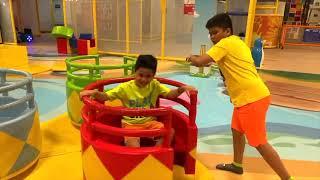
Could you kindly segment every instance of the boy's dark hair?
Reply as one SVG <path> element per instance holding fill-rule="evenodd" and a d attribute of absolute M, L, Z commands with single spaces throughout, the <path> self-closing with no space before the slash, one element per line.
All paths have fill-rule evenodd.
<path fill-rule="evenodd" d="M 136 62 L 135 66 L 135 70 L 136 72 L 139 68 L 143 67 L 144 68 L 150 69 L 154 72 L 152 73 L 156 73 L 157 67 L 157 60 L 154 56 L 150 55 L 139 55 Z"/>
<path fill-rule="evenodd" d="M 223 28 L 225 29 L 230 28 L 231 32 L 231 34 L 233 34 L 233 30 L 232 21 L 230 17 L 227 13 L 220 13 L 222 14 L 218 14 L 213 17 L 207 21 L 206 28 L 208 29 L 214 27 L 218 27 Z"/>

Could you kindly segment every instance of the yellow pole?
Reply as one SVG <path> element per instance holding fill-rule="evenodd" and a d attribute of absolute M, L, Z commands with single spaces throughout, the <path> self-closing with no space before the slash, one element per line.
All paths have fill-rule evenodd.
<path fill-rule="evenodd" d="M 97 8 L 96 4 L 97 6 L 96 0 L 92 0 L 92 7 L 93 17 L 94 35 L 95 39 L 96 47 L 98 47 L 98 42 L 97 27 Z"/>
<path fill-rule="evenodd" d="M 246 29 L 245 43 L 250 47 L 251 47 L 252 39 L 253 29 L 255 14 L 255 12 L 257 0 L 250 0 L 248 14 Z"/>
<path fill-rule="evenodd" d="M 153 22 L 153 13 L 152 8 L 151 8 L 150 9 L 150 40 L 151 40 L 153 36 L 152 33 L 153 29 L 152 31 L 153 27 L 152 29 L 153 24 L 152 20 Z M 154 1 L 151 1 L 151 7 L 152 7 L 152 2 Z"/>
<path fill-rule="evenodd" d="M 37 21 L 38 21 L 37 26 L 39 35 L 41 35 L 40 22 L 39 11 L 38 0 L 35 0 L 36 5 L 35 9 L 36 7 Z"/>
<path fill-rule="evenodd" d="M 274 14 L 278 14 L 279 2 L 279 0 L 276 0 L 275 8 L 274 12 L 275 10 Z"/>
<path fill-rule="evenodd" d="M 66 0 L 62 0 L 63 8 L 64 24 L 64 26 L 67 26 L 67 19 L 66 6 Z"/>
<path fill-rule="evenodd" d="M 126 10 L 125 8 L 126 14 L 126 53 L 129 53 L 130 51 L 130 46 L 129 42 L 130 38 L 130 33 L 129 35 L 130 31 L 129 33 L 130 29 L 129 24 L 129 0 L 126 0 Z"/>
<path fill-rule="evenodd" d="M 161 24 L 162 29 L 161 33 L 162 31 L 161 40 L 161 57 L 163 58 L 161 58 L 163 61 L 165 54 L 165 39 L 166 23 L 166 12 L 167 0 L 160 0 L 161 2 L 161 21 L 162 19 Z"/>
<path fill-rule="evenodd" d="M 119 26 L 120 28 L 119 21 L 119 13 L 120 15 L 119 8 L 119 0 L 117 0 L 117 11 L 118 15 L 117 16 L 117 39 L 119 42 L 120 38 L 120 33 Z"/>
<path fill-rule="evenodd" d="M 12 29 L 13 37 L 13 41 L 15 42 L 12 42 L 16 44 L 17 42 L 16 32 L 14 19 L 13 12 L 12 4 L 12 0 L 9 0 L 9 4 L 10 16 Z"/>
<path fill-rule="evenodd" d="M 143 17 L 142 18 L 143 14 L 143 10 L 142 12 L 143 8 L 143 0 L 140 0 L 141 4 L 140 2 L 140 13 L 141 11 L 140 16 L 140 45 L 142 42 L 142 27 L 143 29 L 142 25 Z"/>
<path fill-rule="evenodd" d="M 225 12 L 226 14 L 229 10 L 229 0 L 226 0 L 225 3 Z"/>
<path fill-rule="evenodd" d="M 50 0 L 50 7 L 51 7 L 50 9 L 51 21 L 53 27 L 55 24 L 54 10 L 53 4 L 53 0 Z"/>

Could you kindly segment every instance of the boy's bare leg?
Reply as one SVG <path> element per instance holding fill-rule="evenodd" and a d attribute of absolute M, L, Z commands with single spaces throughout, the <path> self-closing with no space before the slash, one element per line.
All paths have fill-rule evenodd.
<path fill-rule="evenodd" d="M 243 133 L 241 133 L 238 131 L 234 129 L 232 129 L 233 141 L 234 158 L 234 162 L 239 163 L 237 164 L 242 164 L 243 159 L 243 155 L 245 146 L 245 138 Z"/>
<path fill-rule="evenodd" d="M 216 168 L 221 170 L 230 171 L 237 174 L 243 174 L 243 170 L 242 166 L 243 156 L 245 145 L 245 139 L 244 134 L 234 129 L 232 129 L 233 139 L 234 158 L 234 162 L 229 164 L 223 164 L 225 163 L 219 164 L 216 167 Z"/>
<path fill-rule="evenodd" d="M 125 145 L 129 147 L 140 147 L 140 138 L 136 137 L 125 137 Z"/>
<path fill-rule="evenodd" d="M 170 133 L 169 142 L 171 144 L 172 144 L 172 140 L 173 142 L 175 132 L 173 128 L 172 128 Z M 159 138 L 156 142 L 156 146 L 161 146 L 163 142 L 163 137 Z"/>
<path fill-rule="evenodd" d="M 161 146 L 163 142 L 163 137 L 162 137 L 157 140 L 156 141 L 156 145 L 154 146 Z"/>
<path fill-rule="evenodd" d="M 256 148 L 262 156 L 264 159 L 275 172 L 279 175 L 282 180 L 287 180 L 291 177 L 290 176 L 283 164 L 278 154 L 274 149 L 268 142 L 267 144 L 261 145 L 260 145 L 257 147 Z"/>

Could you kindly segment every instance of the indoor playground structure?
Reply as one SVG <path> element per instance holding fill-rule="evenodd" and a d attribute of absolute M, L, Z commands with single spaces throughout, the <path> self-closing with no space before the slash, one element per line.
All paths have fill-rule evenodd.
<path fill-rule="evenodd" d="M 20 46 L 9 44 L 0 44 L 0 67 L 3 68 L 7 68 L 14 69 L 22 71 L 25 71 L 31 74 L 34 74 L 46 72 L 50 71 L 50 67 L 34 64 L 30 64 L 27 53 L 27 48 L 24 46 Z"/>
<path fill-rule="evenodd" d="M 85 179 L 139 179 L 143 177 L 145 179 L 165 179 L 182 178 L 186 176 L 174 171 L 174 165 L 183 167 L 185 174 L 193 179 L 212 179 L 206 172 L 200 172 L 199 165 L 196 169 L 196 163 L 197 127 L 195 122 L 197 109 L 197 91 L 190 91 L 190 101 L 188 102 L 180 98 L 174 99 L 170 99 L 182 105 L 188 110 L 188 115 L 171 108 L 162 107 L 158 99 L 158 106 L 153 109 L 131 109 L 120 107 L 115 107 L 105 106 L 104 102 L 98 102 L 87 97 L 84 97 L 84 107 L 82 111 L 82 115 L 84 122 L 81 127 L 82 147 L 82 154 L 84 173 Z M 130 130 L 121 128 L 121 120 L 123 115 L 128 116 L 154 116 L 160 121 L 164 123 L 164 128 L 155 130 Z M 134 148 L 125 147 L 123 143 L 125 136 L 133 137 L 148 138 L 160 136 L 164 137 L 163 144 L 159 147 L 146 147 Z M 113 79 L 97 81 L 86 86 L 85 90 L 94 89 L 104 90 L 105 86 L 112 84 L 126 82 L 134 78 L 124 78 L 122 79 Z M 184 85 L 184 84 L 171 80 L 158 78 L 158 82 L 177 87 Z M 172 127 L 175 133 L 173 144 L 171 144 L 169 139 Z"/>
<path fill-rule="evenodd" d="M 72 29 L 73 28 L 61 26 L 55 26 L 53 29 L 51 34 L 56 38 L 57 45 L 57 49 L 58 53 L 62 54 L 66 54 L 71 53 L 71 51 L 69 41 L 73 36 L 74 33 Z"/>
<path fill-rule="evenodd" d="M 320 37 L 320 0 L 54 0 L 0 0 L 0 180 L 160 180 L 267 180 L 280 179 L 277 175 L 267 164 L 256 149 L 247 145 L 244 151 L 244 173 L 240 175 L 216 169 L 216 164 L 233 162 L 233 137 L 230 128 L 234 109 L 221 73 L 215 62 L 202 67 L 193 66 L 185 60 L 191 55 L 203 55 L 213 46 L 205 26 L 207 21 L 217 13 L 227 13 L 232 18 L 233 34 L 240 37 L 250 49 L 257 72 L 270 91 L 272 98 L 266 121 L 268 143 L 274 147 L 288 171 L 298 180 L 320 180 L 320 174 L 320 63 L 319 59 Z M 198 91 L 185 92 L 175 99 L 159 98 L 155 108 L 147 109 L 137 109 L 125 108 L 120 100 L 101 102 L 88 97 L 79 98 L 79 94 L 82 90 L 96 89 L 105 93 L 119 84 L 134 79 L 135 64 L 139 54 L 151 54 L 158 59 L 156 79 L 171 89 L 186 85 L 194 86 Z M 121 128 L 121 116 L 153 116 L 164 124 L 164 128 L 149 130 L 130 130 Z M 141 147 L 134 148 L 125 146 L 124 137 L 140 137 Z M 157 138 L 163 138 L 163 143 L 159 146 L 155 146 Z M 169 141 L 169 133 L 174 130 L 173 142 Z"/>
<path fill-rule="evenodd" d="M 17 175 L 25 171 L 38 161 L 42 144 L 39 117 L 36 103 L 34 99 L 34 94 L 32 86 L 32 78 L 31 74 L 20 71 L 5 69 L 0 69 L 0 94 L 3 94 L 0 97 L 0 151 L 1 155 L 0 161 L 0 179 L 8 179 Z"/>
<path fill-rule="evenodd" d="M 81 108 L 83 107 L 83 103 L 81 102 L 79 97 L 79 93 L 84 87 L 90 83 L 94 82 L 103 78 L 103 73 L 107 73 L 111 70 L 118 69 L 123 69 L 123 75 L 126 76 L 130 75 L 134 73 L 134 67 L 136 58 L 125 56 L 123 58 L 123 64 L 117 65 L 100 65 L 100 55 L 90 55 L 88 56 L 79 56 L 71 57 L 66 59 L 67 73 L 66 91 L 67 97 L 67 105 L 69 116 L 73 124 L 80 126 L 82 122 L 81 113 Z M 91 64 L 85 63 L 81 63 L 81 60 L 92 60 L 95 62 Z"/>
<path fill-rule="evenodd" d="M 51 34 L 56 38 L 57 44 L 57 52 L 60 54 L 67 54 L 76 53 L 79 55 L 88 55 L 97 54 L 97 49 L 95 39 L 92 38 L 92 34 L 80 34 L 79 39 L 75 37 L 73 29 L 69 27 L 61 26 L 55 26 L 53 29 Z"/>

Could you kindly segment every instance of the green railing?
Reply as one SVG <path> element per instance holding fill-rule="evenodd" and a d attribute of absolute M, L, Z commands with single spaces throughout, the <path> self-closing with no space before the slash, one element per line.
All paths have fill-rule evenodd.
<path fill-rule="evenodd" d="M 108 70 L 123 69 L 123 76 L 133 75 L 136 58 L 132 57 L 124 56 L 123 59 L 123 64 L 117 65 L 100 65 L 100 57 L 102 56 L 96 55 L 88 55 L 86 56 L 81 56 L 71 57 L 66 59 L 67 73 L 66 91 L 67 95 L 67 104 L 69 116 L 74 124 L 79 125 L 83 122 L 80 115 L 81 109 L 83 105 L 79 98 L 79 92 L 87 85 L 92 82 L 102 79 L 102 71 L 108 72 Z M 88 64 L 80 63 L 81 60 L 94 60 L 94 63 Z"/>

